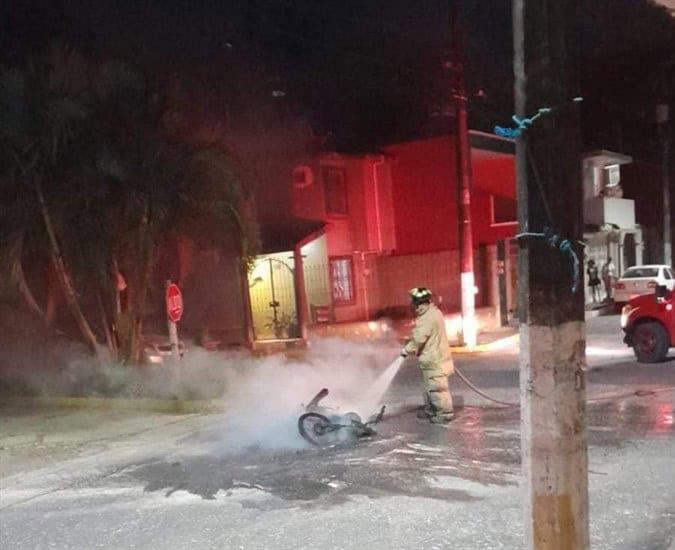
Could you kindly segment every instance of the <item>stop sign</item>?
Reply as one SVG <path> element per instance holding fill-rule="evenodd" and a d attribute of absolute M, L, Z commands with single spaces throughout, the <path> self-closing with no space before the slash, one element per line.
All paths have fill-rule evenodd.
<path fill-rule="evenodd" d="M 166 305 L 168 318 L 171 322 L 176 323 L 181 319 L 183 312 L 183 301 L 181 292 L 178 286 L 174 283 L 167 285 L 166 292 Z"/>

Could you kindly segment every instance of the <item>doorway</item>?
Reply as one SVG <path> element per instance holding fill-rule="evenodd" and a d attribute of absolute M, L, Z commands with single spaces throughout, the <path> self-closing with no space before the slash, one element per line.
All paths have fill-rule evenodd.
<path fill-rule="evenodd" d="M 293 253 L 289 251 L 280 253 L 265 255 L 257 257 L 253 268 L 248 276 L 248 281 L 254 334 L 256 340 L 278 340 L 299 338 L 299 333 L 296 303 Z"/>
<path fill-rule="evenodd" d="M 623 270 L 636 265 L 636 245 L 635 234 L 631 233 L 627 233 L 624 237 L 623 252 L 623 259 L 624 261 Z"/>

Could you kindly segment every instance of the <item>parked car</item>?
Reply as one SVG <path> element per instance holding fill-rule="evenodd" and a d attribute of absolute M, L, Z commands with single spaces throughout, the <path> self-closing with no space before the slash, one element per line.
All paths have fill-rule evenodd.
<path fill-rule="evenodd" d="M 621 321 L 621 326 L 625 334 L 624 342 L 632 347 L 639 362 L 646 363 L 654 363 L 663 361 L 667 356 L 670 348 L 675 341 L 675 315 L 673 311 L 675 299 L 675 292 L 665 286 L 658 286 L 654 295 L 641 295 L 631 300 L 622 308 Z"/>
<path fill-rule="evenodd" d="M 614 302 L 620 304 L 626 303 L 638 296 L 646 294 L 653 294 L 655 289 L 659 285 L 665 286 L 672 291 L 675 287 L 675 281 L 671 267 L 664 265 L 645 265 L 628 268 L 616 282 L 614 288 Z"/>
<path fill-rule="evenodd" d="M 162 336 L 146 336 L 143 341 L 143 348 L 144 362 L 151 364 L 161 364 L 168 360 L 172 354 L 171 343 L 168 337 Z M 187 351 L 186 347 L 183 341 L 179 341 L 178 348 L 179 356 L 182 358 Z"/>

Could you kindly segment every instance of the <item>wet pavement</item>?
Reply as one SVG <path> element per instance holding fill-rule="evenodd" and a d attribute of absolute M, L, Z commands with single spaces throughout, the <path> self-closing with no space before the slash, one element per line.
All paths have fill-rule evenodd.
<path fill-rule="evenodd" d="M 517 409 L 492 406 L 472 395 L 455 376 L 451 384 L 459 406 L 456 420 L 446 429 L 415 418 L 419 379 L 416 368 L 404 368 L 385 398 L 394 411 L 379 425 L 377 437 L 324 449 L 312 448 L 298 437 L 289 448 L 266 448 L 263 444 L 232 453 L 222 440 L 228 417 L 221 415 L 192 416 L 154 422 L 151 429 L 140 430 L 141 420 L 126 419 L 134 429 L 120 427 L 108 438 L 98 433 L 96 450 L 80 447 L 77 456 L 55 455 L 52 461 L 0 478 L 0 545 L 4 548 L 325 548 L 346 549 L 415 548 L 492 549 L 521 547 L 519 415 Z M 668 550 L 675 540 L 675 448 L 674 403 L 675 363 L 639 366 L 600 325 L 595 344 L 603 353 L 589 359 L 587 427 L 593 549 Z M 517 355 L 512 349 L 493 354 L 457 358 L 457 364 L 475 382 L 490 393 L 509 400 L 518 399 Z M 251 423 L 266 422 L 252 414 Z"/>
<path fill-rule="evenodd" d="M 377 436 L 322 449 L 316 448 L 278 452 L 253 449 L 241 455 L 220 457 L 205 455 L 174 461 L 151 462 L 128 471 L 126 475 L 143 484 L 148 491 L 161 491 L 167 494 L 177 490 L 184 490 L 205 498 L 214 498 L 219 492 L 239 487 L 257 487 L 287 501 L 320 501 L 323 506 L 341 505 L 350 496 L 361 495 L 373 498 L 392 495 L 415 496 L 438 499 L 473 500 L 472 495 L 461 490 L 443 489 L 433 482 L 435 476 L 456 476 L 466 480 L 495 485 L 512 485 L 516 483 L 519 465 L 518 424 L 517 412 L 471 408 L 462 410 L 461 418 L 447 429 L 417 419 L 414 410 L 380 424 Z M 212 435 L 204 433 L 185 439 L 187 445 L 208 445 Z"/>

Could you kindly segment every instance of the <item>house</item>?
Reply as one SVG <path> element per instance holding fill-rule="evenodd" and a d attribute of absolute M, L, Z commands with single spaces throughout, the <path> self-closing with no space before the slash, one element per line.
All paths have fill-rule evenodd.
<path fill-rule="evenodd" d="M 409 313 L 408 289 L 421 284 L 432 288 L 446 313 L 458 312 L 460 308 L 456 159 L 454 136 L 442 136 L 385 146 L 379 154 L 353 155 L 325 152 L 306 158 L 290 169 L 284 201 L 266 200 L 267 209 L 285 210 L 290 205 L 290 218 L 276 240 L 257 261 L 248 281 L 254 334 L 259 341 L 301 337 L 301 326 L 376 320 L 381 317 L 403 317 Z M 471 131 L 472 196 L 471 200 L 477 309 L 480 326 L 496 326 L 515 311 L 517 299 L 517 248 L 514 238 L 517 226 L 514 143 L 506 139 Z M 620 270 L 642 261 L 644 240 L 641 228 L 635 221 L 635 201 L 622 197 L 620 184 L 621 168 L 631 163 L 631 157 L 605 150 L 585 154 L 582 161 L 583 177 L 586 255 L 601 265 L 610 255 Z M 449 330 L 459 332 L 459 322 Z"/>
<path fill-rule="evenodd" d="M 632 157 L 611 151 L 601 150 L 585 154 L 582 161 L 583 171 L 584 217 L 585 224 L 584 241 L 587 247 L 585 253 L 587 259 L 593 259 L 599 268 L 611 257 L 619 274 L 631 266 L 642 264 L 645 242 L 642 228 L 636 222 L 636 208 L 634 200 L 625 198 L 621 184 L 622 168 L 632 163 Z M 586 280 L 586 303 L 593 301 Z"/>
<path fill-rule="evenodd" d="M 322 153 L 295 166 L 290 184 L 292 215 L 297 220 L 307 220 L 309 230 L 294 244 L 261 255 L 249 276 L 250 298 L 254 329 L 257 339 L 274 339 L 298 336 L 298 311 L 312 324 L 370 320 L 382 316 L 400 316 L 408 311 L 408 289 L 424 284 L 434 290 L 444 309 L 451 311 L 459 309 L 459 273 L 455 141 L 452 135 L 392 145 L 375 155 L 352 155 Z M 512 142 L 486 134 L 472 132 L 473 214 L 477 296 L 477 304 L 486 310 L 494 323 L 498 303 L 497 242 L 513 238 L 516 226 L 515 174 Z M 511 308 L 515 302 L 515 261 L 512 253 L 507 274 Z"/>
<path fill-rule="evenodd" d="M 349 155 L 331 152 L 262 159 L 256 167 L 263 182 L 256 195 L 263 234 L 263 249 L 246 280 L 241 281 L 233 263 L 228 259 L 230 291 L 243 290 L 244 296 L 228 301 L 228 315 L 220 311 L 218 323 L 220 338 L 229 341 L 240 340 L 247 333 L 241 310 L 247 310 L 250 338 L 261 342 L 304 338 L 304 326 L 369 321 L 384 317 L 402 317 L 408 315 L 408 289 L 418 285 L 430 286 L 448 315 L 460 310 L 456 164 L 455 139 L 450 135 L 390 145 L 377 154 Z M 472 210 L 477 311 L 481 327 L 498 325 L 516 310 L 517 278 L 515 163 L 513 142 L 478 132 L 471 132 Z M 601 265 L 610 255 L 619 270 L 641 262 L 644 239 L 640 226 L 635 221 L 635 202 L 622 196 L 620 183 L 621 168 L 630 164 L 632 158 L 610 151 L 594 151 L 583 156 L 583 176 L 586 255 Z M 212 264 L 217 269 L 219 259 L 206 257 L 199 260 L 200 271 Z M 449 330 L 459 332 L 459 322 Z"/>

